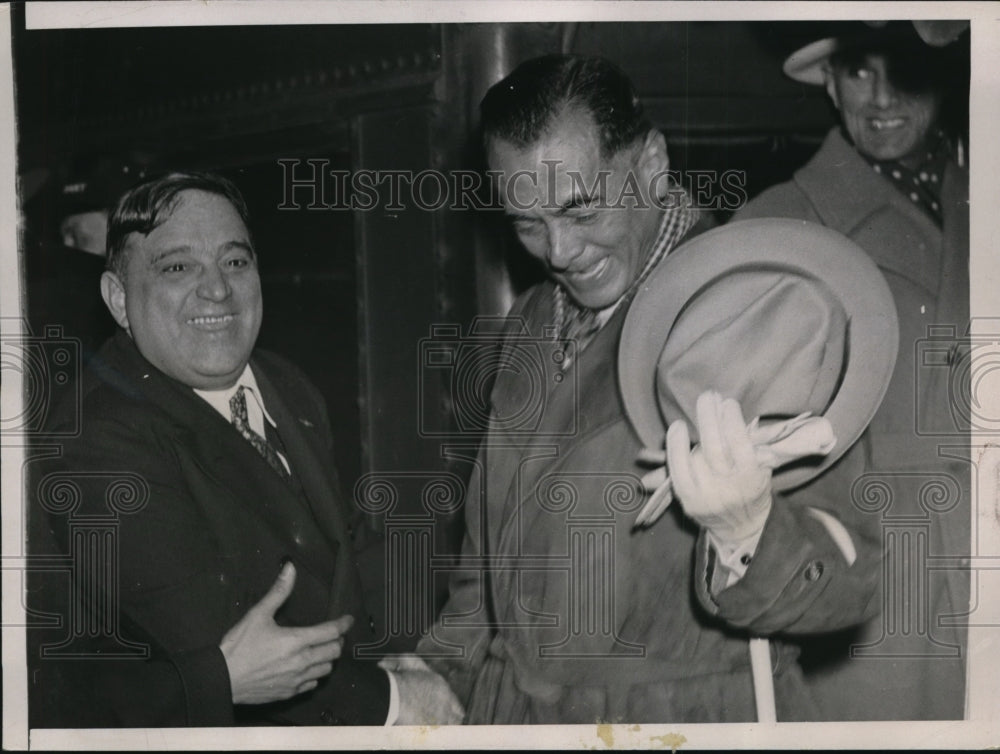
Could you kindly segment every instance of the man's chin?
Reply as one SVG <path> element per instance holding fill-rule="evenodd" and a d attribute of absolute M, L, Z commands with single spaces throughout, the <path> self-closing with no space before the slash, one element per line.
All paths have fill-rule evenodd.
<path fill-rule="evenodd" d="M 589 287 L 572 284 L 565 280 L 560 281 L 567 292 L 576 305 L 583 308 L 600 310 L 615 304 L 627 290 L 628 285 L 616 275 L 614 280 L 605 280 L 603 284 Z"/>
<path fill-rule="evenodd" d="M 917 140 L 910 138 L 897 138 L 893 140 L 870 138 L 865 153 L 877 161 L 902 161 L 914 154 L 921 154 L 920 144 Z"/>
<path fill-rule="evenodd" d="M 586 296 L 582 296 L 576 292 L 567 288 L 568 293 L 570 298 L 576 306 L 586 309 L 593 309 L 598 310 L 606 307 L 608 304 L 605 303 L 603 298 L 594 298 Z"/>
<path fill-rule="evenodd" d="M 190 387 L 200 390 L 226 390 L 234 386 L 242 374 L 244 367 L 240 367 L 239 369 L 221 374 L 205 374 L 201 373 L 189 375 L 186 375 L 185 383 Z"/>
<path fill-rule="evenodd" d="M 231 359 L 211 361 L 191 364 L 185 372 L 183 381 L 191 387 L 202 390 L 224 390 L 232 387 L 243 373 L 249 358 L 241 360 L 235 357 Z"/>

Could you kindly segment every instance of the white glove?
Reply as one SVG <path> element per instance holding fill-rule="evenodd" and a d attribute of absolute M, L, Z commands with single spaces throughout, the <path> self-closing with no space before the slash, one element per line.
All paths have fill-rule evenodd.
<path fill-rule="evenodd" d="M 773 469 L 805 456 L 829 454 L 837 444 L 830 422 L 824 417 L 813 417 L 808 412 L 790 419 L 759 426 L 759 419 L 755 418 L 747 428 L 747 433 L 753 445 L 756 462 L 763 467 Z M 668 456 L 665 451 L 648 449 L 640 450 L 638 461 L 642 464 L 656 467 L 642 477 L 642 486 L 652 495 L 637 516 L 634 525 L 638 527 L 649 527 L 662 515 L 673 500 L 673 487 L 665 465 Z M 706 400 L 707 392 L 699 398 Z M 699 445 L 692 453 L 701 450 Z"/>
<path fill-rule="evenodd" d="M 674 489 L 687 515 L 721 541 L 732 542 L 743 540 L 762 530 L 771 506 L 771 469 L 758 463 L 739 404 L 733 399 L 723 400 L 718 393 L 707 391 L 699 396 L 695 407 L 701 444 L 692 450 L 687 426 L 684 421 L 675 421 L 668 428 L 666 441 L 667 457 Z"/>

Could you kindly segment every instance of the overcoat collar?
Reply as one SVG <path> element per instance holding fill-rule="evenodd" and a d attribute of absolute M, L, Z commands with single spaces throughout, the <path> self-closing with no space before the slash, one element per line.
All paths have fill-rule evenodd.
<path fill-rule="evenodd" d="M 836 127 L 828 135 L 814 158 L 795 174 L 794 180 L 810 198 L 823 224 L 836 229 L 848 236 L 853 236 L 876 215 L 889 209 L 900 214 L 917 228 L 916 238 L 941 238 L 941 231 L 929 217 L 886 179 L 878 175 L 844 138 Z M 922 265 L 914 265 L 913 260 L 900 256 L 892 245 L 870 247 L 866 249 L 878 265 L 935 291 L 940 269 L 922 269 Z"/>

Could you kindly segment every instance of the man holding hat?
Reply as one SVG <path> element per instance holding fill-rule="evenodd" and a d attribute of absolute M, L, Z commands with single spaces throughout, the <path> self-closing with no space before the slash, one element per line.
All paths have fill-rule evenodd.
<path fill-rule="evenodd" d="M 471 723 L 718 722 L 766 719 L 756 688 L 773 679 L 779 720 L 818 718 L 789 643 L 774 642 L 757 679 L 751 675 L 749 637 L 851 626 L 871 615 L 880 544 L 855 527 L 845 489 L 835 495 L 782 493 L 824 472 L 861 432 L 881 398 L 895 355 L 895 317 L 888 292 L 869 259 L 841 235 L 804 223 L 768 221 L 744 232 L 731 225 L 684 241 L 696 220 L 687 195 L 668 181 L 665 137 L 649 125 L 628 79 L 602 59 L 555 55 L 527 61 L 490 89 L 480 106 L 488 161 L 519 240 L 546 268 L 549 279 L 526 292 L 512 309 L 491 399 L 490 423 L 469 481 L 463 558 L 451 575 L 449 602 L 417 650 L 454 688 Z M 699 340 L 712 331 L 733 350 L 713 350 L 702 359 L 659 358 L 687 335 Z M 760 351 L 753 372 L 740 368 L 739 353 L 771 343 L 787 352 Z M 722 285 L 747 293 L 742 307 L 730 307 L 731 296 L 699 296 Z M 776 388 L 771 379 L 786 361 L 797 390 Z M 785 483 L 772 470 L 794 458 L 797 469 Z M 805 262 L 786 254 L 777 260 L 780 249 L 801 249 Z M 650 498 L 641 491 L 644 479 L 658 491 Z M 666 483 L 665 454 L 674 480 Z M 675 492 L 681 505 L 665 505 Z"/>
<path fill-rule="evenodd" d="M 868 529 L 881 531 L 886 543 L 882 615 L 858 630 L 831 634 L 808 645 L 803 658 L 814 667 L 807 675 L 826 719 L 955 719 L 963 716 L 965 636 L 959 617 L 969 611 L 968 574 L 961 570 L 928 570 L 926 556 L 962 557 L 970 552 L 970 537 L 968 436 L 961 433 L 972 417 L 953 414 L 964 382 L 956 377 L 968 360 L 960 342 L 968 324 L 968 177 L 960 142 L 949 138 L 941 126 L 950 113 L 945 98 L 969 83 L 960 75 L 967 57 L 967 22 L 919 21 L 844 25 L 842 34 L 812 43 L 787 58 L 783 71 L 796 81 L 824 87 L 843 121 L 831 131 L 815 156 L 786 183 L 767 189 L 733 218 L 788 217 L 822 223 L 856 241 L 878 265 L 892 292 L 901 323 L 899 357 L 886 398 L 853 454 L 866 454 L 871 462 L 867 477 L 855 483 L 881 481 L 889 502 L 864 511 L 865 499 L 853 497 Z M 896 522 L 905 519 L 918 522 L 925 555 L 903 563 Z M 952 333 L 946 365 L 934 367 L 919 358 L 922 340 Z M 943 506 L 929 507 L 927 491 L 937 483 L 951 489 Z M 887 576 L 898 567 L 894 582 Z"/>

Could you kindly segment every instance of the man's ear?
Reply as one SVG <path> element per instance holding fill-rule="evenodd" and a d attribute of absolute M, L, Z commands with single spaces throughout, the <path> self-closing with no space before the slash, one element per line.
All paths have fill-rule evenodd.
<path fill-rule="evenodd" d="M 126 295 L 124 286 L 118 275 L 113 272 L 105 271 L 102 275 L 100 282 L 101 295 L 111 314 L 120 327 L 129 332 L 129 327 L 126 309 Z"/>
<path fill-rule="evenodd" d="M 646 136 L 638 162 L 638 170 L 642 185 L 641 191 L 646 195 L 646 200 L 658 206 L 663 197 L 652 197 L 652 192 L 668 187 L 668 181 L 663 177 L 670 167 L 665 138 L 661 132 L 655 129 L 651 129 Z"/>
<path fill-rule="evenodd" d="M 657 175 L 666 172 L 669 168 L 669 161 L 665 138 L 658 129 L 650 129 L 645 138 L 638 165 L 646 185 L 649 185 L 649 181 Z"/>
<path fill-rule="evenodd" d="M 835 76 L 833 71 L 829 64 L 823 66 L 824 83 L 825 89 L 833 104 L 838 111 L 840 110 L 840 104 L 836 84 Z"/>

